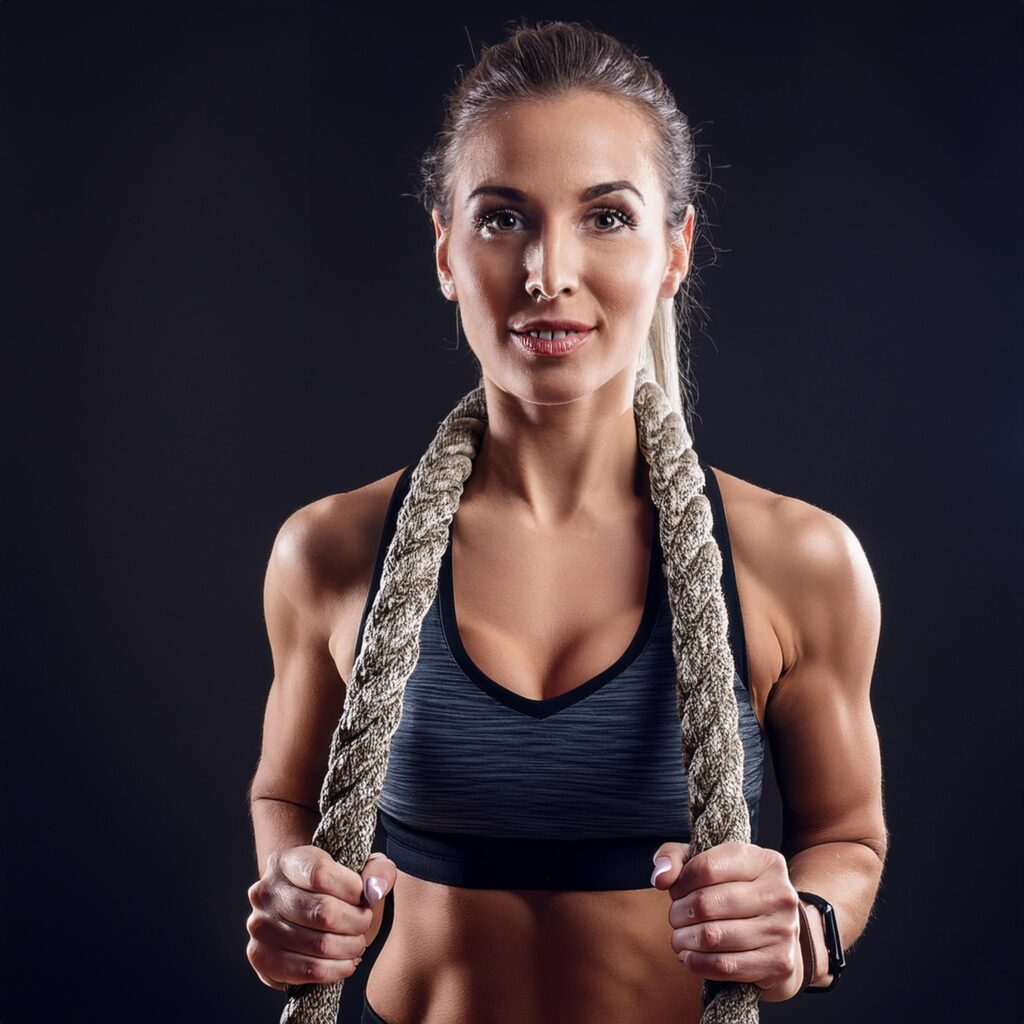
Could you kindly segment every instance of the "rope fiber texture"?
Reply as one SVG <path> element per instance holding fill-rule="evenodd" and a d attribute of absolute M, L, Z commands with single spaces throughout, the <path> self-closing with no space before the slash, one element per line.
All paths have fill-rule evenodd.
<path fill-rule="evenodd" d="M 384 784 L 392 738 L 400 724 L 405 683 L 417 665 L 421 624 L 437 593 L 440 563 L 448 541 L 448 532 L 476 456 L 488 417 L 483 385 L 467 393 L 445 418 L 413 472 L 383 564 L 379 588 L 366 620 L 363 642 L 352 669 L 342 715 L 334 733 L 319 803 L 322 817 L 310 842 L 359 874 L 373 849 L 377 802 Z M 645 364 L 637 372 L 633 405 L 640 449 L 649 466 L 652 498 L 657 508 L 672 618 L 672 644 L 677 670 L 677 710 L 680 718 L 682 764 L 688 779 L 691 856 L 728 841 L 750 842 L 750 820 L 743 792 L 743 758 L 726 606 L 722 589 L 722 555 L 712 533 L 712 509 L 704 492 L 705 480 L 687 426 Z M 760 987 L 753 983 L 703 980 L 701 1024 L 755 1024 L 759 1019 Z M 288 999 L 279 1024 L 336 1024 L 344 980 L 325 984 L 286 985 Z"/>

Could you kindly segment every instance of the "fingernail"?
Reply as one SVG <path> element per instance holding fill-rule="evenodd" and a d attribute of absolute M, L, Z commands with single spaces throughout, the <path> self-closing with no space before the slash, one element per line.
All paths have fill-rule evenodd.
<path fill-rule="evenodd" d="M 659 856 L 654 860 L 655 868 L 651 877 L 651 884 L 654 885 L 658 876 L 671 868 L 672 864 L 671 858 L 667 856 Z"/>
<path fill-rule="evenodd" d="M 362 958 L 361 956 L 354 959 L 354 965 L 358 965 L 361 962 Z"/>
<path fill-rule="evenodd" d="M 371 876 L 366 879 L 364 887 L 365 894 L 368 902 L 371 907 L 384 896 L 384 887 L 382 881 L 375 877 Z"/>

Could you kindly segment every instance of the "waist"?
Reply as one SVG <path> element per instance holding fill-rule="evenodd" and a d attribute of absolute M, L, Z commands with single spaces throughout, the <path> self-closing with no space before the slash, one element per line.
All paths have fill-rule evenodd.
<path fill-rule="evenodd" d="M 647 835 L 616 837 L 587 837 L 576 839 L 547 839 L 508 837 L 485 837 L 455 833 L 430 833 L 410 827 L 379 807 L 378 814 L 386 836 L 386 852 L 400 870 L 425 880 L 458 887 L 486 889 L 529 889 L 570 891 L 620 890 L 649 888 L 654 854 L 665 841 L 689 842 L 689 835 Z"/>

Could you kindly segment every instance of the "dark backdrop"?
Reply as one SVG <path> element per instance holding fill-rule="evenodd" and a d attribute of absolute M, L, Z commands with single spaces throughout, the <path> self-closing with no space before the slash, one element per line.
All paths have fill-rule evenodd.
<path fill-rule="evenodd" d="M 302 503 L 379 478 L 418 457 L 452 404 L 475 383 L 471 358 L 435 285 L 432 227 L 411 194 L 416 161 L 440 122 L 442 96 L 482 42 L 499 41 L 507 18 L 588 18 L 653 58 L 691 119 L 712 172 L 711 249 L 700 254 L 708 320 L 693 340 L 700 395 L 695 435 L 705 458 L 734 474 L 833 511 L 862 539 L 883 596 L 883 628 L 872 696 L 885 765 L 891 855 L 874 915 L 836 992 L 762 1007 L 765 1020 L 1020 1022 L 1024 1017 L 1011 973 L 1020 962 L 1021 450 L 1022 9 L 1019 3 L 844 5 L 785 3 L 431 8 L 409 20 L 380 5 L 369 14 L 332 3 L 2 2 L 5 448 L 3 938 L 0 1022 L 55 1021 L 277 1021 L 284 996 L 261 985 L 245 959 L 247 888 L 256 872 L 245 792 L 256 762 L 271 662 L 262 622 L 262 576 L 277 526 Z M 768 783 L 762 843 L 778 843 L 777 791 Z M 342 1021 L 352 1021 L 371 957 L 345 988 Z"/>

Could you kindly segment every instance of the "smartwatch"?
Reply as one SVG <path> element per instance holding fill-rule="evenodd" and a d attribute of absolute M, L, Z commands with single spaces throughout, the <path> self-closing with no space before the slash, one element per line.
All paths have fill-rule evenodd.
<path fill-rule="evenodd" d="M 813 893 L 798 891 L 797 895 L 803 900 L 816 906 L 822 914 L 825 943 L 829 960 L 829 972 L 832 976 L 832 982 L 827 986 L 808 986 L 801 991 L 808 993 L 823 993 L 831 991 L 835 986 L 846 964 L 846 960 L 839 934 L 833 907 L 827 900 Z"/>

